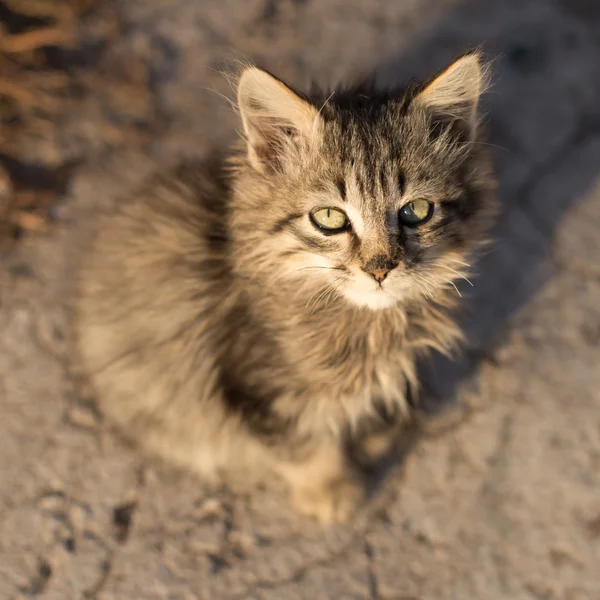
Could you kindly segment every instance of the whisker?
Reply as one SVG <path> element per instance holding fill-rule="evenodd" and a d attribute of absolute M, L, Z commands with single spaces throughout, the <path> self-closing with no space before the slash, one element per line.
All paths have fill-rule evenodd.
<path fill-rule="evenodd" d="M 213 93 L 216 95 L 227 103 L 233 111 L 234 113 L 238 114 L 239 110 L 236 102 L 230 98 L 218 91 L 212 88 L 203 86 L 203 87 L 199 88 Z"/>
<path fill-rule="evenodd" d="M 471 267 L 471 265 L 467 263 L 456 259 L 450 258 L 445 258 L 445 260 L 449 260 L 449 261 L 457 263 L 469 268 Z"/>
<path fill-rule="evenodd" d="M 316 300 L 312 304 L 315 310 L 318 304 L 324 297 L 326 293 L 328 293 L 331 287 L 337 281 L 337 277 L 332 283 L 327 283 L 316 292 L 309 300 L 307 304 L 307 308 L 309 307 L 312 300 L 318 292 Z"/>
<path fill-rule="evenodd" d="M 313 308 L 311 312 L 311 316 L 315 312 L 318 307 L 319 303 L 326 298 L 329 293 L 335 288 L 331 287 L 337 282 L 339 278 L 336 278 L 333 283 L 334 284 L 329 285 L 329 283 L 326 290 L 325 288 L 325 291 L 321 293 L 314 303 Z"/>
<path fill-rule="evenodd" d="M 337 270 L 342 271 L 346 270 L 342 267 L 315 266 L 306 266 L 308 267 L 303 267 L 299 269 L 295 269 L 287 272 L 283 274 L 279 275 L 276 281 L 280 281 L 282 279 L 286 278 L 290 275 L 294 273 L 308 269 L 314 269 Z"/>
<path fill-rule="evenodd" d="M 341 286 L 341 285 L 347 281 L 347 278 L 341 278 L 341 280 L 339 284 L 333 288 L 332 293 L 329 297 L 327 301 L 328 302 L 332 300 L 335 296 L 338 290 Z"/>
<path fill-rule="evenodd" d="M 322 111 L 329 101 L 334 96 L 335 92 L 334 90 L 329 96 L 323 103 L 318 112 L 318 115 L 320 115 Z"/>
<path fill-rule="evenodd" d="M 331 287 L 323 297 L 322 300 L 324 303 L 323 308 L 326 308 L 328 304 L 332 297 L 333 291 L 334 293 L 335 288 Z M 316 310 L 316 305 L 315 308 Z"/>
<path fill-rule="evenodd" d="M 325 299 L 330 292 L 332 288 L 328 287 L 317 299 L 314 303 L 313 308 L 313 309 L 310 314 L 314 314 L 314 313 L 318 307 L 319 303 Z"/>
<path fill-rule="evenodd" d="M 326 283 L 325 285 L 318 288 L 311 296 L 307 302 L 305 308 L 308 309 L 312 300 L 317 294 L 321 294 L 324 289 L 328 289 L 328 288 L 330 284 Z"/>
<path fill-rule="evenodd" d="M 479 145 L 486 146 L 498 149 L 503 151 L 508 152 L 508 149 L 505 148 L 491 143 L 475 141 L 469 141 L 471 142 L 466 142 L 466 145 Z"/>
<path fill-rule="evenodd" d="M 459 272 L 451 268 L 444 265 L 437 263 L 433 263 L 438 267 L 443 268 L 450 271 L 454 273 L 459 277 L 465 280 L 472 287 L 474 287 L 474 284 L 465 276 Z"/>
<path fill-rule="evenodd" d="M 320 266 L 308 266 L 296 270 L 291 272 L 297 272 L 302 271 L 308 269 L 317 269 L 336 270 L 342 271 L 346 270 L 342 267 L 338 267 Z"/>
<path fill-rule="evenodd" d="M 447 279 L 434 273 L 430 271 L 431 276 L 437 280 L 442 281 L 452 286 L 456 291 L 456 292 L 461 299 L 462 295 L 455 283 L 449 279 Z"/>
<path fill-rule="evenodd" d="M 425 277 L 414 273 L 413 276 L 416 280 L 419 287 L 424 291 L 425 295 L 429 297 L 432 301 L 434 299 L 433 296 L 432 288 L 429 284 Z"/>
<path fill-rule="evenodd" d="M 326 299 L 325 308 L 334 298 L 338 297 L 338 290 L 341 286 L 346 280 L 347 279 L 344 279 L 333 288 L 330 294 Z"/>
<path fill-rule="evenodd" d="M 444 277 L 439 277 L 440 280 L 444 281 L 449 284 L 453 286 L 456 291 L 456 292 L 461 299 L 462 297 L 462 295 L 455 283 L 448 279 L 442 278 Z"/>

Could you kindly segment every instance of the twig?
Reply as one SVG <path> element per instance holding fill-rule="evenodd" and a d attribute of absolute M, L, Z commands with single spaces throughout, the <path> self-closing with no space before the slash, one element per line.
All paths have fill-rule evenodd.
<path fill-rule="evenodd" d="M 56 101 L 47 95 L 33 92 L 26 87 L 15 82 L 0 78 L 0 95 L 10 99 L 21 105 L 41 107 L 51 109 L 56 106 Z"/>
<path fill-rule="evenodd" d="M 9 221 L 15 225 L 27 231 L 44 232 L 48 231 L 50 227 L 48 221 L 41 215 L 33 212 L 15 211 L 9 215 Z"/>
<path fill-rule="evenodd" d="M 45 27 L 19 34 L 7 36 L 0 41 L 0 51 L 7 53 L 20 53 L 30 51 L 45 46 L 53 45 L 65 47 L 72 47 L 74 41 L 74 37 L 72 33 L 59 27 Z"/>
<path fill-rule="evenodd" d="M 18 13 L 31 17 L 48 18 L 59 20 L 63 20 L 69 17 L 73 9 L 63 2 L 43 0 L 4 0 L 4 4 L 12 11 Z"/>

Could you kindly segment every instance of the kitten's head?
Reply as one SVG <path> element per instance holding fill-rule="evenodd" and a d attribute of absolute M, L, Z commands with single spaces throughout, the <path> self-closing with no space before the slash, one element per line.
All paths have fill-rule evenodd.
<path fill-rule="evenodd" d="M 470 251 L 481 242 L 488 221 L 491 183 L 486 155 L 477 140 L 478 102 L 486 81 L 478 54 L 465 55 L 427 83 L 400 90 L 377 91 L 369 86 L 338 90 L 329 95 L 302 96 L 266 72 L 252 67 L 242 73 L 237 90 L 247 149 L 239 174 L 233 228 L 241 270 L 266 278 L 265 285 L 289 285 L 300 294 L 326 299 L 340 296 L 353 304 L 383 310 L 405 300 L 435 295 L 466 271 Z"/>

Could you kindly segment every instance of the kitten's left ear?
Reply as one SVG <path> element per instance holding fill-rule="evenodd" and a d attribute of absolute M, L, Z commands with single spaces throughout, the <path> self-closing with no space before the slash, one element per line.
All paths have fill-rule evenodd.
<path fill-rule="evenodd" d="M 414 101 L 423 107 L 443 117 L 462 121 L 468 126 L 470 138 L 474 136 L 477 124 L 477 110 L 480 97 L 487 87 L 487 71 L 482 65 L 481 56 L 476 53 L 463 56 L 457 60 L 442 72 L 417 95 Z"/>
<path fill-rule="evenodd" d="M 257 171 L 263 173 L 280 169 L 299 150 L 306 149 L 314 139 L 315 130 L 319 117 L 317 109 L 307 102 L 276 78 L 258 68 L 250 67 L 242 73 L 238 86 L 238 103 L 248 146 L 248 157 L 251 164 Z"/>

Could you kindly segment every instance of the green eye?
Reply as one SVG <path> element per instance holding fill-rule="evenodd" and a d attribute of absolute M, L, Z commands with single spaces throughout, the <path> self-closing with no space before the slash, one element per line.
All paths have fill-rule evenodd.
<path fill-rule="evenodd" d="M 326 232 L 333 233 L 338 233 L 346 230 L 349 224 L 348 218 L 343 211 L 332 208 L 324 208 L 313 211 L 310 215 L 313 222 L 318 228 Z"/>
<path fill-rule="evenodd" d="M 408 203 L 401 208 L 399 214 L 399 219 L 404 225 L 413 227 L 422 224 L 430 218 L 433 212 L 433 204 L 425 199 L 418 199 Z"/>

